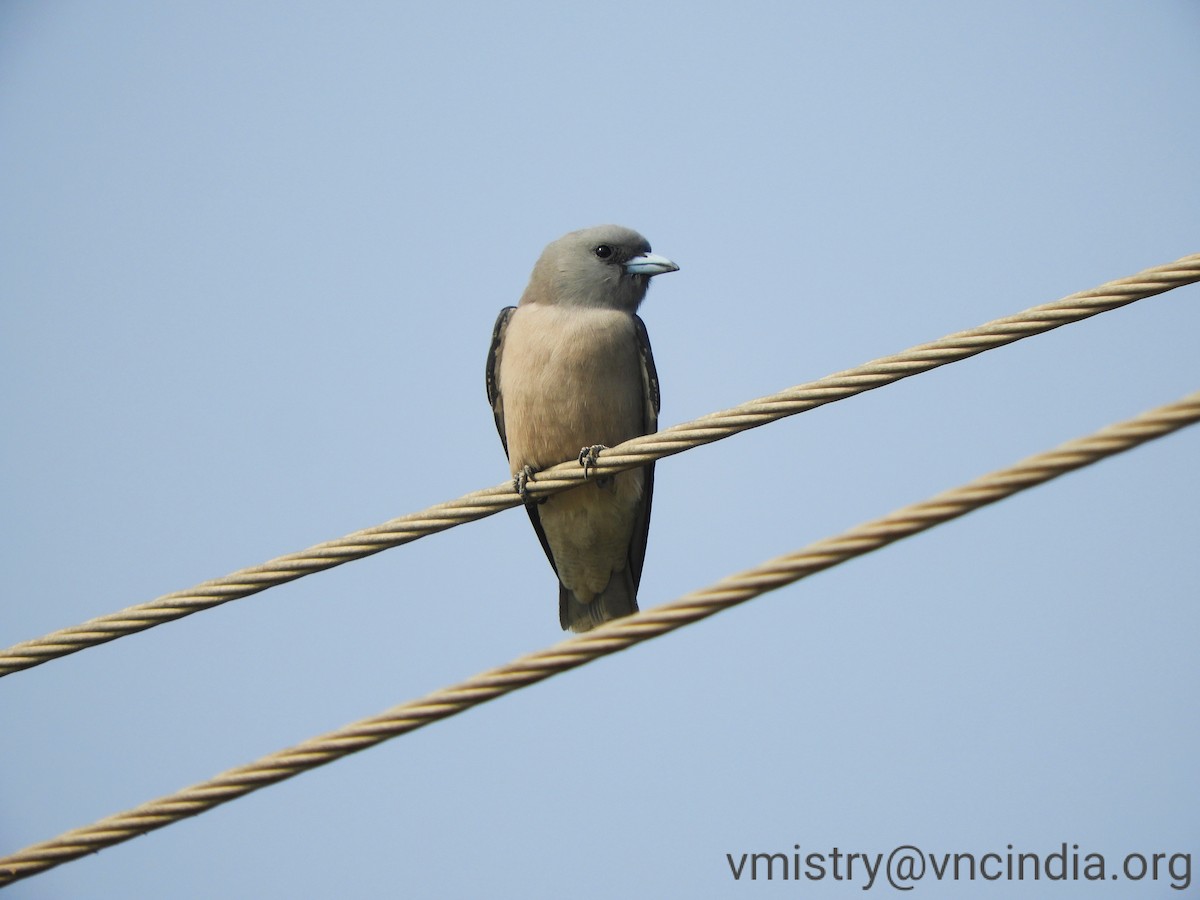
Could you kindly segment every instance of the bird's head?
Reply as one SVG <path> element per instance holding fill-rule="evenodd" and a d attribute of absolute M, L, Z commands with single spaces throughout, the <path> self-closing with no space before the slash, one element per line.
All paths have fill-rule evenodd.
<path fill-rule="evenodd" d="M 568 233 L 547 246 L 535 266 L 529 283 L 521 302 L 556 304 L 615 309 L 634 312 L 644 297 L 652 276 L 678 270 L 678 266 L 670 260 L 652 253 L 649 242 L 636 231 L 618 225 L 602 225 Z"/>

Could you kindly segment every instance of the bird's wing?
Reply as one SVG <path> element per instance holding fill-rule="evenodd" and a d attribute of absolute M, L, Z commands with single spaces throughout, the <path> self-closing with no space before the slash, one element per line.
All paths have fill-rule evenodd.
<path fill-rule="evenodd" d="M 496 321 L 487 360 L 486 371 L 486 384 L 488 400 L 493 410 L 496 427 L 507 457 L 508 451 L 504 417 L 503 399 L 499 385 L 499 373 L 503 355 L 504 336 L 510 320 L 517 308 L 512 305 L 502 309 Z M 557 569 L 549 543 L 542 524 L 536 503 L 528 503 L 525 507 L 540 543 L 557 576 Z"/>
<path fill-rule="evenodd" d="M 640 317 L 633 315 L 635 326 L 642 372 L 643 394 L 643 416 L 644 434 L 656 433 L 660 406 L 660 391 L 658 378 L 647 331 Z M 629 550 L 629 564 L 635 591 L 639 585 L 646 551 L 651 510 L 654 478 L 654 463 L 644 466 L 643 501 L 639 510 Z"/>
<path fill-rule="evenodd" d="M 496 427 L 507 457 L 508 451 L 504 420 L 503 400 L 499 387 L 499 371 L 502 357 L 504 336 L 510 319 L 517 307 L 509 306 L 501 310 L 495 324 L 486 366 L 486 385 L 488 400 L 493 410 Z"/>

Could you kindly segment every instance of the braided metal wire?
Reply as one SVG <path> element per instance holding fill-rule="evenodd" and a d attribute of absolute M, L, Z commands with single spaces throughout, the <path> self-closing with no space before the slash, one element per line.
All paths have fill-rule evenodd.
<path fill-rule="evenodd" d="M 373 716 L 222 773 L 214 778 L 0 858 L 0 886 L 10 883 L 209 809 L 276 782 L 456 714 L 526 686 L 661 635 L 788 584 L 1114 454 L 1200 421 L 1200 390 L 1179 401 L 1142 414 L 970 482 L 722 580 L 662 606 L 609 622 L 588 632 Z"/>
<path fill-rule="evenodd" d="M 607 473 L 634 467 L 847 397 L 1200 280 L 1200 252 L 1091 289 L 810 382 L 606 449 L 593 470 Z M 518 505 L 518 497 L 507 482 L 252 567 L 0 650 L 0 677 L 252 594 Z M 544 470 L 528 486 L 533 497 L 545 496 L 581 484 L 584 472 L 573 460 Z"/>

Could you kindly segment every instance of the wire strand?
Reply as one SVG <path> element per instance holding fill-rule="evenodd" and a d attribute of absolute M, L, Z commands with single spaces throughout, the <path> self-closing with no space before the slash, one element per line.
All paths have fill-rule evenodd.
<path fill-rule="evenodd" d="M 7 884 L 202 812 L 266 786 L 411 731 L 704 618 L 755 597 L 947 521 L 1041 483 L 1200 421 L 1200 390 L 1180 400 L 1072 441 L 970 482 L 722 580 L 656 608 L 605 623 L 595 629 L 370 717 L 227 771 L 214 778 L 0 858 L 0 886 Z"/>
<path fill-rule="evenodd" d="M 1028 310 L 740 405 L 625 442 L 603 452 L 593 470 L 610 473 L 637 466 L 936 368 L 1200 280 L 1200 257 L 1198 253 Z M 328 569 L 518 505 L 520 500 L 507 482 L 236 572 L 0 650 L 0 677 L 229 602 L 322 570 Z M 582 484 L 583 472 L 574 460 L 545 469 L 528 486 L 533 497 L 544 496 Z"/>

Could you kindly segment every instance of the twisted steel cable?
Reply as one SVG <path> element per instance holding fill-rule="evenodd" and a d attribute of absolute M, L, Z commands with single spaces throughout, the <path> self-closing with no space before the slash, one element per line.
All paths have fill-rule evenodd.
<path fill-rule="evenodd" d="M 1179 401 L 1142 414 L 970 482 L 722 580 L 659 607 L 608 622 L 602 626 L 415 700 L 227 771 L 214 778 L 0 858 L 0 887 L 209 809 L 264 787 L 486 702 L 714 614 L 752 598 L 934 526 L 1038 484 L 1200 421 L 1200 390 Z"/>
<path fill-rule="evenodd" d="M 634 467 L 917 374 L 1200 280 L 1200 252 L 1100 286 L 813 381 L 605 449 L 593 471 L 608 473 Z M 0 650 L 0 677 L 255 593 L 519 505 L 519 499 L 507 482 L 236 572 Z M 581 484 L 584 472 L 573 460 L 544 470 L 528 486 L 533 497 L 545 496 Z"/>

